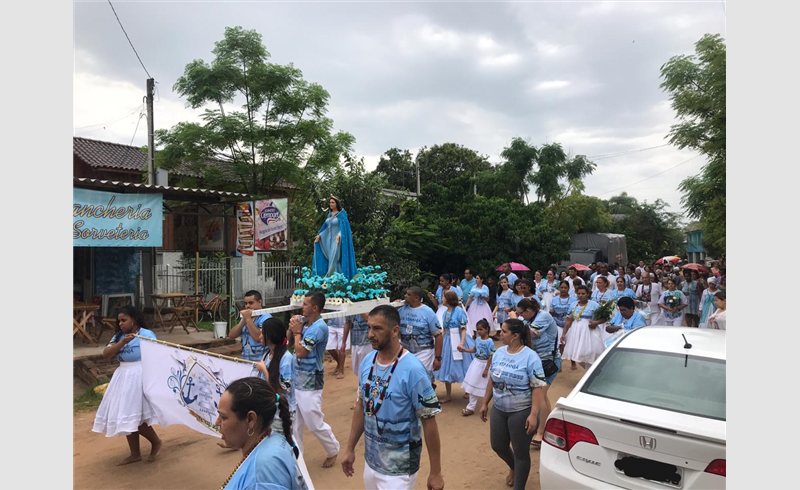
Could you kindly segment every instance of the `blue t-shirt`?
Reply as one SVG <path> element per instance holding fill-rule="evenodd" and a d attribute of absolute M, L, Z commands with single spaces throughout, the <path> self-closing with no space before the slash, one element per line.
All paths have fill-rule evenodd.
<path fill-rule="evenodd" d="M 375 416 L 365 415 L 364 420 L 365 455 L 366 462 L 374 471 L 387 475 L 412 475 L 419 470 L 422 447 L 422 427 L 420 419 L 431 417 L 441 412 L 440 404 L 431 384 L 431 378 L 423 364 L 412 354 L 405 350 L 389 380 L 392 365 L 384 366 L 376 363 L 373 372 L 373 378 L 370 382 L 369 394 L 364 391 L 377 351 L 373 351 L 366 356 L 361 365 L 359 379 L 359 409 L 374 408 L 387 381 L 386 392 L 383 402 Z"/>
<path fill-rule="evenodd" d="M 488 360 L 489 358 L 496 350 L 494 341 L 490 337 L 485 340 L 478 338 L 476 341 L 476 349 L 475 358 L 479 360 Z"/>
<path fill-rule="evenodd" d="M 617 300 L 623 297 L 628 297 L 634 299 L 636 299 L 636 295 L 634 291 L 630 288 L 626 288 L 624 291 L 620 291 L 617 289 L 613 289 L 614 295 L 613 299 Z"/>
<path fill-rule="evenodd" d="M 363 345 L 370 344 L 368 336 L 368 324 L 367 320 L 362 319 L 362 315 L 358 314 L 356 315 L 352 315 L 347 317 L 351 324 L 350 335 L 350 342 L 351 346 L 358 345 Z"/>
<path fill-rule="evenodd" d="M 296 411 L 296 403 L 293 388 L 292 390 L 294 366 L 294 355 L 288 350 L 284 352 L 279 364 L 279 383 L 284 392 L 281 396 L 286 396 L 289 403 L 290 411 Z M 265 348 L 262 360 L 265 362 L 267 368 L 269 370 L 270 360 L 268 360 L 269 352 L 269 348 Z M 253 375 L 269 381 L 259 372 L 256 369 Z M 278 420 L 278 413 L 276 413 L 276 420 Z M 278 427 L 273 426 L 273 429 L 277 429 Z"/>
<path fill-rule="evenodd" d="M 443 333 L 436 315 L 430 307 L 423 305 L 416 308 L 411 308 L 408 304 L 399 308 L 398 312 L 400 316 L 400 340 L 402 345 L 410 352 L 414 354 L 426 349 L 434 349 L 434 337 Z"/>
<path fill-rule="evenodd" d="M 455 307 L 452 312 L 446 311 L 443 314 L 443 323 L 444 329 L 456 329 L 458 330 L 467 328 L 468 320 L 467 316 L 462 307 Z"/>
<path fill-rule="evenodd" d="M 497 295 L 497 299 L 498 313 L 505 308 L 509 307 L 514 306 L 514 298 L 513 291 L 509 289 Z"/>
<path fill-rule="evenodd" d="M 298 474 L 297 466 L 292 449 L 283 435 L 274 432 L 255 447 L 251 453 L 239 467 L 224 488 L 228 490 L 305 490 L 307 485 Z"/>
<path fill-rule="evenodd" d="M 616 296 L 613 290 L 608 289 L 604 292 L 600 293 L 599 289 L 595 289 L 591 295 L 591 299 L 597 302 L 604 301 L 609 301 L 615 299 Z"/>
<path fill-rule="evenodd" d="M 532 323 L 528 325 L 532 332 L 532 338 L 534 349 L 537 353 L 540 359 L 554 359 L 553 354 L 554 348 L 557 341 L 558 332 L 556 323 L 553 317 L 548 313 L 540 310 Z M 556 359 L 561 357 L 559 352 L 556 348 Z M 537 331 L 540 333 L 538 336 L 533 333 Z"/>
<path fill-rule="evenodd" d="M 536 301 L 540 306 L 541 308 L 541 302 L 537 296 L 533 295 L 527 298 L 523 296 L 519 295 L 513 295 L 512 298 L 513 302 L 513 306 L 517 307 L 518 303 L 524 299 L 528 299 Z"/>
<path fill-rule="evenodd" d="M 117 357 L 120 362 L 135 362 L 141 360 L 140 339 L 135 337 L 131 341 L 118 351 Z M 147 338 L 156 339 L 156 335 L 150 329 L 140 328 L 137 335 Z M 125 333 L 122 331 L 118 331 L 112 338 L 107 346 L 111 346 L 117 343 L 124 338 Z"/>
<path fill-rule="evenodd" d="M 264 352 L 264 348 L 261 342 L 257 341 L 252 337 L 246 324 L 244 324 L 242 328 L 241 338 L 242 344 L 242 358 L 251 361 L 258 361 L 262 359 Z M 254 325 L 260 330 L 264 321 L 272 317 L 270 313 L 266 313 L 253 318 Z"/>
<path fill-rule="evenodd" d="M 494 405 L 498 410 L 508 413 L 524 410 L 532 406 L 532 388 L 547 386 L 541 361 L 536 352 L 526 346 L 520 351 L 512 355 L 507 352 L 508 346 L 503 346 L 496 351 L 492 358 L 490 374 L 492 378 Z"/>
<path fill-rule="evenodd" d="M 320 318 L 311 325 L 306 327 L 302 332 L 300 343 L 308 352 L 307 356 L 303 358 L 294 356 L 295 360 L 294 373 L 295 379 L 294 385 L 295 389 L 303 391 L 315 391 L 323 389 L 324 381 L 323 359 L 329 333 L 327 323 Z"/>
<path fill-rule="evenodd" d="M 645 320 L 641 314 L 635 311 L 629 319 L 625 319 L 619 311 L 614 316 L 608 323 L 608 325 L 613 326 L 622 326 L 625 331 L 647 326 Z"/>
<path fill-rule="evenodd" d="M 576 302 L 571 313 L 572 316 L 575 321 L 582 319 L 586 319 L 591 320 L 593 314 L 595 310 L 601 306 L 600 304 L 592 300 L 588 300 L 586 305 L 582 306 L 576 301 Z"/>
<path fill-rule="evenodd" d="M 549 284 L 546 279 L 543 279 L 539 285 L 538 290 L 540 294 L 549 293 L 554 294 L 558 294 L 558 288 L 561 280 L 555 279 L 553 283 Z"/>
<path fill-rule="evenodd" d="M 466 279 L 462 279 L 460 283 L 460 287 L 464 295 L 461 297 L 462 302 L 466 303 L 471 290 L 475 287 L 476 283 L 476 279 L 474 278 L 470 281 L 466 281 Z"/>
<path fill-rule="evenodd" d="M 553 312 L 552 315 L 558 327 L 563 327 L 566 319 L 572 311 L 577 301 L 577 297 L 573 295 L 565 299 L 560 297 L 560 295 L 553 298 L 549 306 L 550 310 Z"/>

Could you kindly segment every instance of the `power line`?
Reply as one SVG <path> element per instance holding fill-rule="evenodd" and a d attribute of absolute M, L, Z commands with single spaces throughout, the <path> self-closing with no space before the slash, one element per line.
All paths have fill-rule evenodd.
<path fill-rule="evenodd" d="M 138 130 L 138 127 L 142 117 L 144 109 L 142 109 L 137 120 L 136 128 L 135 129 L 130 143 L 129 146 L 132 146 L 132 144 L 135 138 L 136 134 Z"/>
<path fill-rule="evenodd" d="M 111 7 L 114 14 L 117 19 L 120 26 L 123 32 L 128 40 L 130 45 L 137 57 L 141 65 L 148 76 L 148 78 L 153 78 L 146 69 L 142 61 L 134 47 L 117 14 L 110 0 L 107 1 Z"/>
<path fill-rule="evenodd" d="M 665 147 L 670 145 L 670 143 L 660 145 L 641 149 L 634 150 L 630 150 L 614 153 L 598 155 L 587 157 L 587 159 L 594 160 L 599 160 L 603 159 L 616 157 L 649 150 Z"/>
<path fill-rule="evenodd" d="M 131 115 L 144 106 L 141 106 L 137 105 L 137 106 L 128 111 L 124 115 L 113 118 L 105 122 L 81 127 L 73 128 L 76 130 L 86 129 L 98 126 L 102 126 L 110 123 L 118 121 L 127 117 Z"/>
<path fill-rule="evenodd" d="M 627 185 L 617 189 L 596 195 L 595 197 L 597 197 L 618 191 L 638 184 L 645 181 L 653 178 L 664 173 L 687 163 L 703 155 L 699 154 L 679 164 L 669 168 L 663 171 L 651 176 L 629 185 Z"/>

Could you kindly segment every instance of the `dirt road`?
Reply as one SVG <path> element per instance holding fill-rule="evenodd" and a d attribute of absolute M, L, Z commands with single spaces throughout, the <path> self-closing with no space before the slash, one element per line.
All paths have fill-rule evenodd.
<path fill-rule="evenodd" d="M 152 463 L 140 462 L 121 467 L 114 465 L 129 454 L 125 437 L 107 438 L 103 435 L 91 432 L 95 411 L 74 414 L 73 451 L 74 486 L 75 490 L 92 489 L 104 490 L 113 489 L 150 490 L 218 489 L 241 458 L 241 452 L 222 449 L 217 446 L 218 439 L 200 434 L 184 426 L 154 427 L 165 443 L 158 460 Z M 489 441 L 489 424 L 481 421 L 478 414 L 463 418 L 461 411 L 466 405 L 460 385 L 453 385 L 453 402 L 443 405 L 444 412 L 436 417 L 441 437 L 443 475 L 447 489 L 507 489 L 505 482 L 507 468 L 491 449 Z M 326 376 L 323 400 L 325 417 L 344 449 L 349 432 L 352 414 L 350 407 L 356 395 L 357 379 L 350 369 L 350 360 L 348 356 L 346 378 L 341 380 Z M 332 469 L 320 468 L 324 456 L 321 445 L 306 431 L 304 453 L 314 485 L 319 490 L 363 489 L 363 438 L 356 450 L 356 474 L 352 479 L 345 476 L 338 461 Z M 584 373 L 582 368 L 572 371 L 567 362 L 549 392 L 551 402 L 567 395 Z M 532 467 L 527 489 L 539 490 L 538 449 L 532 452 Z M 428 473 L 428 458 L 425 449 L 416 488 L 425 490 Z M 149 451 L 149 444 L 142 439 L 142 451 L 145 456 Z M 335 365 L 326 362 L 326 372 L 331 373 Z M 444 388 L 440 382 L 437 392 L 442 397 Z"/>

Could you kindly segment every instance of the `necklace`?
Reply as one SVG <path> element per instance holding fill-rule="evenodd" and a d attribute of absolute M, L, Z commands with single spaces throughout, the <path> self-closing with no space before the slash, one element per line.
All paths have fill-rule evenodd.
<path fill-rule="evenodd" d="M 580 304 L 577 304 L 574 309 L 573 312 L 573 318 L 576 320 L 580 320 L 585 310 L 588 305 L 588 300 L 587 302 L 583 307 L 578 315 L 579 316 L 575 316 L 575 312 Z"/>
<path fill-rule="evenodd" d="M 401 347 L 397 354 L 394 358 L 389 375 L 385 382 L 379 396 L 378 400 L 372 408 L 369 407 L 370 399 L 370 386 L 375 380 L 373 376 L 377 362 L 377 353 L 375 356 L 364 388 L 365 414 L 368 416 L 375 416 L 381 407 L 394 371 L 404 350 L 402 346 Z"/>
<path fill-rule="evenodd" d="M 510 354 L 515 354 L 521 351 L 524 346 L 525 345 L 521 344 L 516 348 L 516 350 L 512 352 L 510 350 L 510 344 L 508 350 L 506 351 Z"/>
<path fill-rule="evenodd" d="M 222 485 L 219 490 L 224 490 L 227 485 L 240 467 L 246 460 L 252 452 L 263 440 L 265 438 L 269 435 L 269 431 L 261 436 L 256 443 L 236 466 L 232 472 Z"/>

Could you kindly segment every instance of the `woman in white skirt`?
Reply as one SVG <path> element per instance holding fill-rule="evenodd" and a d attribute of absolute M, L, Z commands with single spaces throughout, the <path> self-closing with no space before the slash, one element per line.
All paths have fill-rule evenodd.
<path fill-rule="evenodd" d="M 662 311 L 662 315 L 661 324 L 669 326 L 683 326 L 684 316 L 683 310 L 687 307 L 688 303 L 687 299 L 681 290 L 677 290 L 677 285 L 671 277 L 667 282 L 667 291 L 663 292 L 659 301 L 659 306 Z"/>
<path fill-rule="evenodd" d="M 601 328 L 597 328 L 604 322 L 591 319 L 594 311 L 600 307 L 599 303 L 590 299 L 587 286 L 577 286 L 578 301 L 570 315 L 566 320 L 561 341 L 563 348 L 562 358 L 580 363 L 584 369 L 588 369 L 605 350 L 604 335 Z"/>
<path fill-rule="evenodd" d="M 463 388 L 469 397 L 469 402 L 465 409 L 462 409 L 462 416 L 468 416 L 474 414 L 474 410 L 477 404 L 478 399 L 484 396 L 488 382 L 488 373 L 492 356 L 495 351 L 495 345 L 493 340 L 489 337 L 490 331 L 489 323 L 486 320 L 482 319 L 477 322 L 476 329 L 478 337 L 473 348 L 459 347 L 459 351 L 466 353 L 474 353 L 475 356 L 469 367 L 462 383 Z"/>
<path fill-rule="evenodd" d="M 541 295 L 542 300 L 540 305 L 544 311 L 548 311 L 552 300 L 558 293 L 559 280 L 555 279 L 555 273 L 549 269 L 546 275 L 546 279 L 541 282 L 539 286 L 539 292 Z"/>
<path fill-rule="evenodd" d="M 646 321 L 647 325 L 660 325 L 661 309 L 658 304 L 662 291 L 661 284 L 655 281 L 655 274 L 649 273 L 645 273 L 642 277 L 642 282 L 637 286 L 636 297 L 638 301 L 646 305 L 650 312 L 650 316 Z"/>
<path fill-rule="evenodd" d="M 488 303 L 489 293 L 488 286 L 484 285 L 484 276 L 481 272 L 475 275 L 476 285 L 470 291 L 466 306 L 468 318 L 467 334 L 474 339 L 476 330 L 476 324 L 480 319 L 484 319 L 491 324 L 493 317 L 492 311 Z"/>
<path fill-rule="evenodd" d="M 119 462 L 119 466 L 141 461 L 140 442 L 139 435 L 151 442 L 151 450 L 147 461 L 154 461 L 162 445 L 162 441 L 151 426 L 158 423 L 156 412 L 143 394 L 142 372 L 140 342 L 134 335 L 155 339 L 155 334 L 146 328 L 144 316 L 136 307 L 128 305 L 121 308 L 118 313 L 117 318 L 120 330 L 115 334 L 103 352 L 105 358 L 118 357 L 120 365 L 114 373 L 104 395 L 94 421 L 92 432 L 105 433 L 108 438 L 117 435 L 125 435 L 130 449 L 130 456 Z"/>

